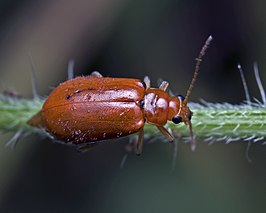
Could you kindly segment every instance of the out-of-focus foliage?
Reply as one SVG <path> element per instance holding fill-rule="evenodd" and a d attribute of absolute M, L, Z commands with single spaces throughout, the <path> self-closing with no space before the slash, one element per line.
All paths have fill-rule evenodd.
<path fill-rule="evenodd" d="M 259 93 L 253 75 L 252 67 L 254 60 L 258 61 L 262 81 L 266 82 L 265 72 L 266 68 L 266 47 L 265 2 L 257 0 L 253 1 L 194 1 L 156 0 L 132 1 L 113 0 L 65 1 L 61 0 L 47 1 L 18 1 L 12 0 L 0 2 L 0 86 L 1 90 L 15 90 L 25 97 L 31 97 L 30 68 L 28 53 L 32 55 L 35 66 L 40 95 L 47 96 L 51 89 L 66 79 L 67 62 L 71 59 L 75 59 L 76 75 L 87 74 L 94 70 L 98 70 L 105 76 L 114 76 L 142 78 L 149 75 L 155 87 L 157 79 L 162 78 L 169 81 L 171 90 L 184 95 L 191 79 L 197 54 L 208 35 L 213 35 L 214 41 L 203 63 L 199 79 L 191 96 L 191 101 L 196 101 L 200 98 L 213 102 L 241 103 L 245 97 L 236 64 L 241 64 L 245 72 L 251 94 L 257 97 Z M 0 152 L 0 212 L 7 212 L 163 212 L 265 212 L 265 181 L 266 177 L 265 162 L 265 146 L 257 144 L 251 146 L 249 152 L 252 164 L 245 159 L 246 143 L 217 144 L 210 146 L 201 141 L 195 153 L 191 153 L 189 147 L 184 143 L 179 144 L 175 171 L 171 173 L 171 165 L 172 153 L 171 144 L 161 142 L 160 137 L 154 144 L 145 143 L 143 155 L 137 159 L 132 153 L 122 171 L 119 167 L 128 139 L 113 140 L 85 154 L 81 154 L 68 147 L 35 137 L 25 139 L 13 150 L 4 147 L 9 137 L 4 135 L 1 137 Z"/>

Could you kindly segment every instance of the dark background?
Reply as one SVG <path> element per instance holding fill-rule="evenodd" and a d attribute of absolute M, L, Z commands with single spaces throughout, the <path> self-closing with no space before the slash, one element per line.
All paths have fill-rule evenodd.
<path fill-rule="evenodd" d="M 245 97 L 239 73 L 236 67 L 239 62 L 244 69 L 251 95 L 261 99 L 253 73 L 253 62 L 258 61 L 261 78 L 266 85 L 266 22 L 265 1 L 260 0 L 250 1 L 235 0 L 231 1 L 151 0 L 136 1 L 130 0 L 111 0 L 67 1 L 61 0 L 37 1 L 6 1 L 2 0 L 0 4 L 0 90 L 14 89 L 26 97 L 31 99 L 30 68 L 28 53 L 32 55 L 35 64 L 39 93 L 46 97 L 54 87 L 67 78 L 67 62 L 74 58 L 76 75 L 86 75 L 97 69 L 105 76 L 142 78 L 146 75 L 150 76 L 153 86 L 157 86 L 157 79 L 162 78 L 168 80 L 173 91 L 185 94 L 192 77 L 197 55 L 206 38 L 211 34 L 214 40 L 203 62 L 199 79 L 191 96 L 191 101 L 197 101 L 201 98 L 213 102 L 228 102 L 237 104 L 243 101 Z M 238 142 L 227 145 L 222 141 L 211 146 L 202 141 L 194 154 L 186 144 L 179 144 L 176 169 L 171 173 L 172 146 L 158 141 L 153 144 L 145 144 L 143 155 L 137 158 L 133 153 L 129 158 L 124 169 L 119 168 L 128 138 L 109 141 L 104 145 L 84 154 L 77 153 L 74 149 L 34 136 L 22 140 L 14 151 L 4 146 L 10 136 L 1 136 L 0 153 L 0 212 L 169 212 L 265 212 L 266 181 L 266 148 L 260 144 L 253 144 L 248 152 L 253 162 L 249 164 L 245 156 L 247 142 Z"/>

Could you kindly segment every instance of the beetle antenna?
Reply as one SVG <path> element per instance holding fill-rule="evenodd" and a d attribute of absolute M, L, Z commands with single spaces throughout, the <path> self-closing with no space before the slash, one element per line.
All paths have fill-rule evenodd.
<path fill-rule="evenodd" d="M 202 60 L 203 56 L 205 55 L 206 51 L 208 48 L 213 38 L 211 35 L 210 35 L 206 41 L 200 52 L 198 56 L 195 60 L 196 60 L 195 71 L 194 70 L 194 75 L 191 82 L 186 94 L 185 99 L 184 101 L 187 102 L 189 96 L 192 90 L 197 79 L 199 73 L 200 67 Z"/>

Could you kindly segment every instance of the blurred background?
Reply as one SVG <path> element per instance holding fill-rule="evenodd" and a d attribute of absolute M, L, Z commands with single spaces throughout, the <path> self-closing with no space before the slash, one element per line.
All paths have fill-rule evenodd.
<path fill-rule="evenodd" d="M 200 49 L 209 35 L 213 35 L 214 40 L 203 62 L 199 79 L 191 96 L 191 101 L 197 101 L 201 98 L 211 102 L 228 102 L 237 104 L 243 101 L 245 96 L 237 66 L 239 62 L 243 67 L 251 95 L 260 99 L 259 91 L 253 73 L 253 61 L 258 62 L 261 77 L 266 87 L 266 21 L 265 1 L 256 0 L 252 1 L 235 0 L 231 1 L 151 0 L 136 1 L 130 0 L 34 0 L 1 0 L 0 5 L 0 90 L 15 90 L 27 98 L 32 98 L 31 90 L 29 54 L 31 54 L 36 68 L 37 81 L 40 95 L 44 97 L 50 94 L 51 89 L 67 79 L 67 64 L 70 59 L 75 59 L 75 75 L 87 75 L 94 70 L 100 71 L 104 76 L 142 78 L 147 75 L 151 78 L 153 87 L 157 86 L 157 80 L 161 78 L 169 81 L 171 90 L 185 95 L 193 74 L 196 58 Z M 253 163 L 248 163 L 245 154 L 247 147 L 247 142 L 238 142 L 227 145 L 223 142 L 208 146 L 203 140 L 193 154 L 187 144 L 179 143 L 175 170 L 171 173 L 172 149 L 170 144 L 161 143 L 159 139 L 153 144 L 145 144 L 143 153 L 139 158 L 133 154 L 128 158 L 124 170 L 119 167 L 128 138 L 113 140 L 85 154 L 78 153 L 70 147 L 52 143 L 51 140 L 33 136 L 23 139 L 14 151 L 4 146 L 10 135 L 0 137 L 0 212 L 164 212 L 265 212 L 266 182 L 266 147 L 259 144 L 252 144 L 249 153 Z"/>

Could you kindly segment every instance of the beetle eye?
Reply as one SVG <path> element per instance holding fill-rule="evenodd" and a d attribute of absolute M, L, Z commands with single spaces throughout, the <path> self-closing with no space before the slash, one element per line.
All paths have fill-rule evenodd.
<path fill-rule="evenodd" d="M 173 123 L 177 124 L 181 122 L 182 122 L 182 117 L 181 117 L 177 115 L 172 118 Z"/>

